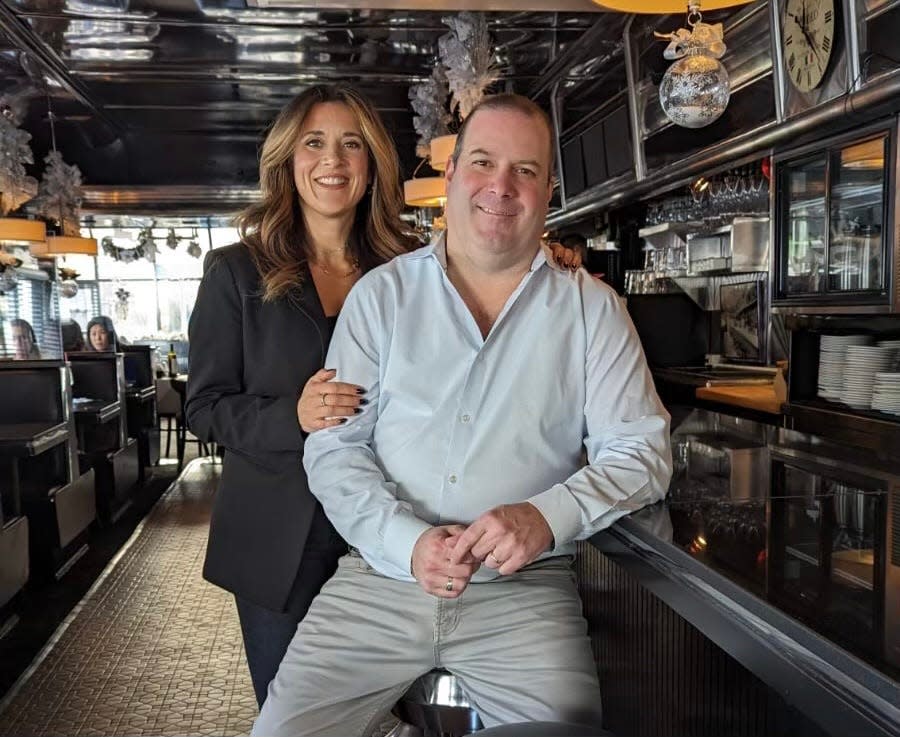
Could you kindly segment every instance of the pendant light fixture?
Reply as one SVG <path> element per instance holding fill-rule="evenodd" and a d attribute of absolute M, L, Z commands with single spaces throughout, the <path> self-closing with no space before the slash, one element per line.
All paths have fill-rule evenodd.
<path fill-rule="evenodd" d="M 46 227 L 42 220 L 30 220 L 23 218 L 7 217 L 0 219 L 0 243 L 6 243 L 32 246 L 44 242 L 46 238 Z"/>
<path fill-rule="evenodd" d="M 446 183 L 443 177 L 421 177 L 404 181 L 404 199 L 406 204 L 413 207 L 443 207 L 446 202 Z"/>
<path fill-rule="evenodd" d="M 457 134 L 452 134 L 433 138 L 430 143 L 430 165 L 433 170 L 442 172 L 446 171 L 447 163 L 455 148 L 457 139 Z"/>

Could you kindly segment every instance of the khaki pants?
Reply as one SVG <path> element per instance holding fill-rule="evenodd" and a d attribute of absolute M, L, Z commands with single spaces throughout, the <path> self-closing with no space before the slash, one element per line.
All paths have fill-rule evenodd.
<path fill-rule="evenodd" d="M 369 735 L 416 678 L 438 666 L 456 674 L 485 726 L 528 721 L 566 721 L 600 725 L 600 695 L 596 669 L 569 558 L 553 558 L 539 561 L 516 574 L 485 583 L 472 584 L 455 600 L 443 600 L 425 593 L 417 584 L 390 579 L 375 572 L 357 553 L 342 557 L 336 574 L 324 587 L 295 633 L 251 734 L 263 737 L 311 735 L 348 737 Z"/>

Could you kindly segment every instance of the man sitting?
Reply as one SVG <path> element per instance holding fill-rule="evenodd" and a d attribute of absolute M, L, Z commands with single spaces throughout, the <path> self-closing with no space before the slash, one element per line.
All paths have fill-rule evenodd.
<path fill-rule="evenodd" d="M 368 405 L 346 424 L 313 434 L 307 439 L 304 457 L 311 489 L 340 533 L 355 548 L 315 600 L 286 654 L 253 731 L 257 735 L 366 735 L 419 675 L 440 666 L 457 675 L 486 726 L 534 720 L 600 723 L 600 691 L 571 565 L 574 543 L 664 495 L 671 472 L 668 417 L 655 392 L 636 333 L 614 292 L 581 270 L 573 274 L 547 261 L 539 245 L 552 188 L 552 135 L 546 115 L 527 98 L 501 94 L 484 100 L 466 120 L 447 170 L 447 237 L 372 271 L 360 280 L 345 303 L 327 358 L 341 379 L 365 386 Z M 581 467 L 582 445 L 590 465 Z"/>

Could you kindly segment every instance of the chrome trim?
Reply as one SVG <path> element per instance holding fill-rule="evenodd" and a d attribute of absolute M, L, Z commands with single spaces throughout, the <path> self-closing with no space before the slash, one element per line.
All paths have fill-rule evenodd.
<path fill-rule="evenodd" d="M 891 308 L 889 304 L 872 305 L 874 304 L 855 305 L 795 304 L 791 305 L 778 304 L 771 305 L 770 310 L 773 314 L 790 315 L 868 315 L 891 314 Z"/>
<path fill-rule="evenodd" d="M 261 194 L 257 188 L 238 186 L 175 185 L 171 186 L 112 186 L 84 185 L 83 193 L 82 213 L 86 215 L 122 214 L 137 215 L 165 214 L 170 216 L 179 215 L 215 215 L 233 213 L 258 200 Z"/>
<path fill-rule="evenodd" d="M 780 124 L 771 123 L 711 147 L 695 155 L 669 165 L 651 174 L 646 179 L 624 189 L 609 180 L 573 198 L 572 210 L 553 213 L 547 218 L 547 226 L 556 227 L 575 222 L 611 205 L 634 200 L 652 190 L 687 184 L 697 175 L 707 173 L 712 169 L 731 163 L 742 157 L 761 152 L 776 145 L 842 120 L 850 121 L 854 115 L 871 115 L 895 110 L 900 105 L 900 69 L 859 91 L 840 97 Z"/>
<path fill-rule="evenodd" d="M 556 174 L 560 195 L 561 206 L 565 209 L 567 200 L 563 165 L 561 139 L 560 119 L 559 110 L 560 102 L 558 88 L 559 90 L 559 81 L 554 84 L 550 96 L 550 112 L 554 135 L 554 144 L 556 151 Z"/>
<path fill-rule="evenodd" d="M 93 117 L 107 125 L 114 132 L 121 132 L 122 126 L 104 111 L 103 107 L 97 104 L 85 88 L 73 78 L 71 72 L 63 61 L 44 43 L 37 38 L 33 30 L 19 19 L 14 11 L 4 2 L 0 1 L 0 29 L 12 45 L 23 51 L 27 56 L 37 61 L 47 75 L 87 109 Z"/>
<path fill-rule="evenodd" d="M 782 31 L 781 24 L 781 18 L 778 2 L 773 2 L 769 4 L 770 16 L 770 35 L 772 48 L 775 94 L 776 120 L 779 124 L 785 120 L 785 97 L 786 83 L 783 50 L 781 44 Z"/>
<path fill-rule="evenodd" d="M 623 30 L 623 53 L 625 64 L 629 113 L 632 131 L 632 149 L 635 181 L 642 181 L 646 176 L 646 159 L 643 145 L 644 141 L 640 110 L 638 108 L 639 102 L 634 65 L 634 51 L 632 46 L 630 33 L 633 22 L 636 16 L 632 14 L 628 19 Z"/>
<path fill-rule="evenodd" d="M 849 83 L 848 87 L 852 91 L 857 91 L 863 86 L 862 73 L 860 59 L 860 22 L 856 0 L 844 0 L 844 12 L 845 30 L 847 41 L 847 54 Z"/>

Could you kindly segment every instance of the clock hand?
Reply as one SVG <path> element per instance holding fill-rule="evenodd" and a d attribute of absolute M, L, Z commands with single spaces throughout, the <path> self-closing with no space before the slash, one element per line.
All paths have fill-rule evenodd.
<path fill-rule="evenodd" d="M 812 35 L 808 30 L 805 21 L 805 3 L 802 3 L 802 9 L 801 16 L 799 16 L 789 13 L 788 14 L 795 22 L 800 29 L 802 34 L 808 45 L 818 59 L 821 61 L 819 51 Z"/>

